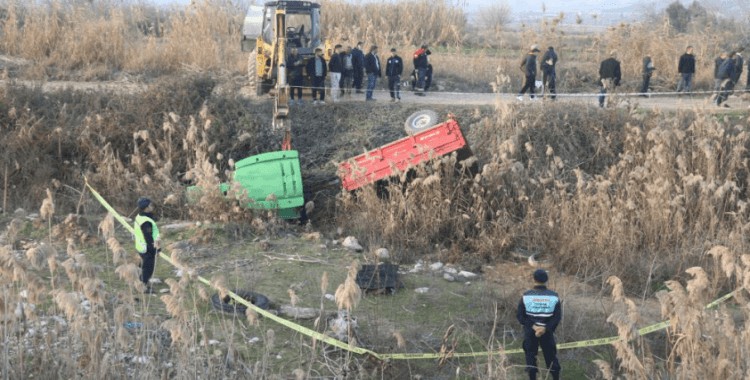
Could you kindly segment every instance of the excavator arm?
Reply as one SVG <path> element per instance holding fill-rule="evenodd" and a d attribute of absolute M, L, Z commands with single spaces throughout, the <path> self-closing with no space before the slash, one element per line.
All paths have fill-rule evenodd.
<path fill-rule="evenodd" d="M 289 111 L 289 86 L 287 82 L 286 61 L 286 46 L 287 42 L 286 33 L 286 12 L 282 10 L 277 10 L 276 17 L 276 37 L 275 50 L 274 54 L 277 58 L 277 78 L 276 93 L 273 117 L 273 129 L 280 129 L 284 131 L 284 139 L 282 145 L 282 150 L 291 150 L 291 126 L 288 119 Z"/>

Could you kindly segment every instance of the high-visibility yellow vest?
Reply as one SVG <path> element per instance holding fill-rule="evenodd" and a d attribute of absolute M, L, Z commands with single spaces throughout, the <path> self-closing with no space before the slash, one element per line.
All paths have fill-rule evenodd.
<path fill-rule="evenodd" d="M 135 219 L 134 225 L 135 235 L 135 246 L 139 253 L 145 253 L 147 250 L 147 244 L 142 230 L 141 229 L 141 225 L 149 221 L 152 225 L 152 235 L 155 242 L 160 236 L 158 228 L 155 222 L 150 218 L 146 216 L 141 215 L 137 215 Z"/>

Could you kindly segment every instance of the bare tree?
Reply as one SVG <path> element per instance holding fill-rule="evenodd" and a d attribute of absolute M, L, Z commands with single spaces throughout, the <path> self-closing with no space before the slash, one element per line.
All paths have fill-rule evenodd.
<path fill-rule="evenodd" d="M 499 0 L 487 6 L 480 8 L 476 20 L 477 26 L 490 33 L 499 33 L 508 22 L 510 21 L 511 9 L 507 2 L 503 0 Z"/>

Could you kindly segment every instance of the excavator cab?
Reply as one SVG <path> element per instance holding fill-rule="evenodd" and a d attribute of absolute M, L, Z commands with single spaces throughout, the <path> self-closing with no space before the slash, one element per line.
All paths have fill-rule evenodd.
<path fill-rule="evenodd" d="M 250 79 L 250 85 L 255 88 L 256 95 L 261 95 L 269 91 L 279 80 L 278 76 L 279 67 L 284 65 L 284 61 L 291 48 L 296 48 L 303 59 L 308 59 L 313 57 L 316 48 L 322 48 L 328 60 L 332 51 L 330 42 L 324 41 L 321 36 L 321 21 L 320 4 L 308 1 L 272 1 L 265 3 L 263 7 L 255 6 L 250 7 L 246 16 L 243 29 L 242 50 L 251 53 L 248 64 L 248 75 Z"/>

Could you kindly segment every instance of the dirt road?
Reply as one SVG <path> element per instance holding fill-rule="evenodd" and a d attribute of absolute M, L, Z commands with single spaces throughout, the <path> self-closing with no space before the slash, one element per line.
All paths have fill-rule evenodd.
<path fill-rule="evenodd" d="M 680 97 L 664 95 L 657 95 L 647 98 L 625 96 L 618 98 L 618 107 L 623 108 L 633 104 L 640 108 L 652 109 L 657 108 L 668 111 L 679 110 L 700 109 L 730 111 L 735 110 L 747 110 L 750 106 L 750 101 L 734 96 L 730 97 L 728 103 L 730 108 L 718 108 L 711 103 L 708 94 L 702 94 L 689 97 Z M 402 91 L 402 103 L 452 105 L 450 104 L 471 105 L 494 105 L 498 101 L 515 103 L 530 106 L 544 102 L 539 100 L 533 102 L 526 96 L 523 102 L 519 101 L 515 94 L 471 93 L 443 92 L 431 92 L 424 96 L 418 96 L 410 91 Z M 83 82 L 69 81 L 42 81 L 0 80 L 0 87 L 7 83 L 32 87 L 40 87 L 45 92 L 52 92 L 70 89 L 92 92 L 116 92 L 132 94 L 148 89 L 147 84 L 124 81 Z M 557 102 L 598 105 L 598 97 L 594 94 L 576 94 L 572 96 L 559 96 Z M 376 103 L 390 103 L 389 91 L 380 89 L 375 92 Z M 364 94 L 354 94 L 352 99 L 343 101 L 344 103 L 364 101 Z M 250 98 L 248 89 L 244 88 L 239 91 L 240 96 Z M 331 100 L 330 93 L 326 99 L 330 104 Z"/>

